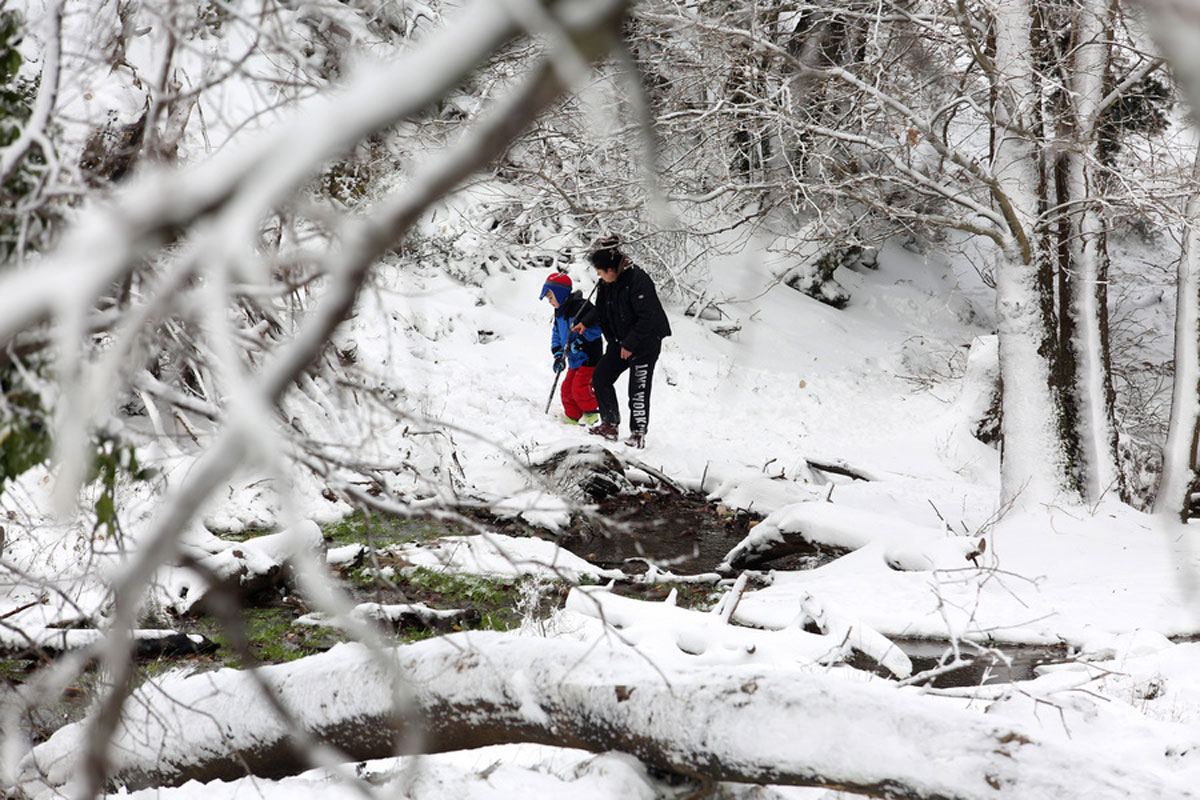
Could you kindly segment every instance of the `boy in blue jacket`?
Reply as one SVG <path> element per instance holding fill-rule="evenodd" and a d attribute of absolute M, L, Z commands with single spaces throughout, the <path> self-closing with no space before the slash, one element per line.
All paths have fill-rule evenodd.
<path fill-rule="evenodd" d="M 565 414 L 573 424 L 594 425 L 599 419 L 597 402 L 592 386 L 592 373 L 603 352 L 602 333 L 594 306 L 577 291 L 572 291 L 572 280 L 564 273 L 555 272 L 546 279 L 538 298 L 546 298 L 555 310 L 551 341 L 554 371 L 558 373 L 566 370 L 560 393 Z"/>

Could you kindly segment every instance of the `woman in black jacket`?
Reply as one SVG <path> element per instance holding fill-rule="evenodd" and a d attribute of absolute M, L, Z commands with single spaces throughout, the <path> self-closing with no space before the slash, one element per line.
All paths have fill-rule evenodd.
<path fill-rule="evenodd" d="M 626 443 L 635 447 L 643 447 L 648 425 L 652 376 L 661 348 L 662 339 L 672 333 L 651 277 L 619 250 L 620 239 L 613 235 L 597 240 L 588 257 L 600 277 L 595 304 L 607 347 L 593 373 L 592 379 L 601 420 L 590 432 L 614 441 L 618 438 L 620 411 L 614 386 L 617 379 L 626 369 L 630 370 L 628 385 L 631 436 Z"/>

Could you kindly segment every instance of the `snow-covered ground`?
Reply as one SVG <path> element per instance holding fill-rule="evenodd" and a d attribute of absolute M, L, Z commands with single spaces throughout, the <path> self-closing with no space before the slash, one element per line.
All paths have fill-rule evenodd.
<path fill-rule="evenodd" d="M 815 571 L 773 573 L 773 585 L 743 595 L 728 626 L 724 619 L 677 618 L 658 605 L 605 606 L 605 620 L 662 666 L 826 670 L 824 655 L 848 641 L 906 678 L 905 659 L 887 656 L 886 637 L 1068 645 L 1081 662 L 1047 671 L 1033 682 L 987 687 L 978 698 L 938 699 L 934 707 L 971 708 L 1019 721 L 1049 738 L 1085 744 L 1185 786 L 1200 776 L 1195 755 L 1200 707 L 1200 645 L 1167 640 L 1200 633 L 1196 583 L 1200 559 L 1188 530 L 1105 500 L 1094 509 L 1062 507 L 1015 516 L 997 508 L 998 453 L 967 434 L 987 370 L 990 299 L 973 270 L 896 246 L 884 249 L 878 270 L 838 272 L 854 299 L 837 311 L 773 281 L 785 264 L 761 251 L 715 266 L 712 294 L 741 330 L 724 337 L 670 305 L 672 329 L 657 370 L 647 448 L 630 455 L 732 506 L 767 514 L 750 541 L 800 529 L 817 541 L 855 550 Z M 562 424 L 557 397 L 548 416 L 544 410 L 550 386 L 549 307 L 537 299 L 546 270 L 498 272 L 474 287 L 420 269 L 385 272 L 339 340 L 356 346 L 360 365 L 446 426 L 466 492 L 552 530 L 571 510 L 515 465 L 571 444 L 596 443 L 583 429 Z M 651 796 L 667 790 L 627 758 L 523 746 L 431 757 L 410 764 L 374 763 L 381 786 L 408 786 L 415 797 Z M 260 475 L 246 474 L 213 501 L 204 517 L 214 529 L 285 522 L 279 493 L 264 490 Z M 495 539 L 492 550 L 446 547 L 451 568 L 528 573 L 537 562 L 586 573 L 570 554 L 549 555 L 520 540 Z M 351 791 L 325 772 L 277 781 L 253 779 L 160 791 L 158 797 L 307 796 Z M 33 574 L 50 574 L 73 563 L 72 536 L 45 516 L 47 536 L 11 537 L 6 556 Z M 545 637 L 606 638 L 594 611 L 602 594 L 576 597 L 556 618 L 520 633 L 534 660 Z M 48 501 L 51 477 L 39 471 L 5 493 L 5 507 L 23 513 Z M 346 511 L 305 486 L 286 500 L 291 512 L 323 522 Z M 412 445 L 404 422 L 377 428 L 361 444 L 381 454 Z M 810 460 L 848 465 L 871 479 L 829 483 L 808 466 Z M 77 569 L 79 605 L 100 602 L 93 564 Z M 223 546 L 197 522 L 189 541 L 220 556 Z M 827 637 L 786 633 L 818 616 L 827 625 Z M 581 263 L 568 271 L 586 293 L 594 279 Z M 778 789 L 779 796 L 823 797 L 825 789 Z M 177 452 L 161 463 L 182 473 L 189 459 Z M 338 420 L 325 423 L 346 432 L 358 423 Z M 983 368 L 967 368 L 970 345 Z M 25 615 L 64 613 L 39 606 Z M 135 541 L 139 514 L 126 522 Z M 0 611 L 20 604 L 19 590 Z"/>

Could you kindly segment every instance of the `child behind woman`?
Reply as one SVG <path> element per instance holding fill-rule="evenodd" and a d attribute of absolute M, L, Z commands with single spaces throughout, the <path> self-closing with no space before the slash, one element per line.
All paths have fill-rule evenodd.
<path fill-rule="evenodd" d="M 597 321 L 596 308 L 577 291 L 572 291 L 572 280 L 564 273 L 555 272 L 546 279 L 538 299 L 545 297 L 555 310 L 551 342 L 554 369 L 556 373 L 566 370 L 560 394 L 565 414 L 571 423 L 591 425 L 598 421 L 597 402 L 592 386 L 592 373 L 603 352 L 602 333 Z"/>

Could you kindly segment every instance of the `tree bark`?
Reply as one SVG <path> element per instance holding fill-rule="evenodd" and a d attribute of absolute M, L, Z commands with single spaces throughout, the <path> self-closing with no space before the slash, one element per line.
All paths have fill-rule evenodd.
<path fill-rule="evenodd" d="M 1032 9 L 1030 0 L 1015 0 L 995 6 L 994 108 L 996 135 L 993 169 L 995 176 L 994 196 L 1005 217 L 1008 228 L 996 273 L 996 295 L 1002 390 L 1002 427 L 1001 502 L 1014 507 L 1035 509 L 1047 504 L 1077 499 L 1071 485 L 1060 392 L 1055 382 L 1053 363 L 1057 353 L 1053 322 L 1053 305 L 1047 264 L 1034 231 L 1038 214 L 1038 147 L 1033 138 L 1032 105 L 1036 100 L 1032 46 Z"/>
<path fill-rule="evenodd" d="M 1117 434 L 1109 348 L 1107 306 L 1108 261 L 1104 223 L 1097 199 L 1100 193 L 1095 167 L 1097 123 L 1104 94 L 1104 78 L 1109 57 L 1108 34 L 1109 3 L 1105 0 L 1078 0 L 1074 23 L 1074 57 L 1069 101 L 1074 142 L 1065 154 L 1065 211 L 1069 216 L 1068 262 L 1061 282 L 1060 313 L 1070 321 L 1069 335 L 1061 344 L 1071 368 L 1064 391 L 1072 407 L 1069 416 L 1075 429 L 1068 438 L 1074 446 L 1075 476 L 1084 499 L 1093 504 L 1114 488 L 1122 499 L 1128 499 L 1117 463 Z"/>
<path fill-rule="evenodd" d="M 997 797 L 1184 798 L 1196 795 L 1153 774 L 978 713 L 944 706 L 907 690 L 782 668 L 667 669 L 624 647 L 476 632 L 440 638 L 380 654 L 358 645 L 344 645 L 324 654 L 260 670 L 260 677 L 295 719 L 280 720 L 251 676 L 234 670 L 163 681 L 140 690 L 113 745 L 118 759 L 112 781 L 131 788 L 233 778 L 248 773 L 272 778 L 301 771 L 309 764 L 291 745 L 294 724 L 354 761 L 395 755 L 402 736 L 420 731 L 422 752 L 448 751 L 499 743 L 524 742 L 630 753 L 657 769 L 708 780 L 828 787 L 872 796 L 918 800 L 993 800 Z M 20 774 L 25 791 L 62 786 L 72 775 L 84 728 L 77 724 L 63 728 L 26 758 Z M 396 676 L 402 676 L 409 702 L 398 706 Z"/>
<path fill-rule="evenodd" d="M 1174 343 L 1174 383 L 1167 439 L 1164 449 L 1163 471 L 1154 506 L 1155 513 L 1174 515 L 1184 522 L 1190 518 L 1190 498 L 1196 484 L 1200 461 L 1200 189 L 1193 192 L 1188 201 L 1183 234 L 1183 246 L 1178 268 L 1176 293 L 1176 317 Z M 1194 177 L 1200 187 L 1200 147 L 1193 168 Z"/>

